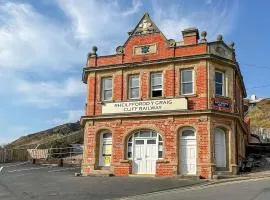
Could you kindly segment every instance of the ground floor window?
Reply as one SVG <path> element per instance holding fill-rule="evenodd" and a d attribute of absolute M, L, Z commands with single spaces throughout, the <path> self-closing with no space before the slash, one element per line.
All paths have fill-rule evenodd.
<path fill-rule="evenodd" d="M 110 166 L 111 162 L 112 150 L 112 134 L 109 132 L 105 132 L 100 135 L 100 146 L 99 165 L 102 166 Z"/>

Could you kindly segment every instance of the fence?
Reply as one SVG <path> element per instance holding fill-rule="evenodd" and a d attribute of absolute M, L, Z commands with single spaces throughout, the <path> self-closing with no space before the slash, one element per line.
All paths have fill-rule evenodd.
<path fill-rule="evenodd" d="M 0 149 L 0 163 L 12 162 L 17 161 L 24 161 L 28 160 L 28 154 L 26 149 Z"/>
<path fill-rule="evenodd" d="M 0 149 L 0 163 L 12 162 L 21 161 L 34 160 L 32 159 L 39 160 L 48 160 L 46 161 L 53 160 L 59 160 L 59 159 L 72 161 L 78 163 L 80 163 L 82 159 L 82 155 L 83 151 L 82 147 L 78 146 L 76 147 L 55 148 L 43 149 Z"/>
<path fill-rule="evenodd" d="M 264 143 L 270 143 L 270 128 L 257 128 L 253 127 L 252 129 L 251 127 L 251 133 L 255 135 L 259 136 L 261 142 Z"/>

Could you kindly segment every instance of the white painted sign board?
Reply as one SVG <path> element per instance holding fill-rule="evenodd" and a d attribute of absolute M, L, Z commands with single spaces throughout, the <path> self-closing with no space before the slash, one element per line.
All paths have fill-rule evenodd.
<path fill-rule="evenodd" d="M 183 98 L 176 98 L 174 99 L 162 99 L 156 100 L 136 101 L 123 102 L 109 103 L 104 103 L 102 106 L 102 114 L 108 114 L 127 113 L 139 113 L 143 112 L 160 111 L 181 110 L 186 110 L 187 108 L 187 99 Z"/>

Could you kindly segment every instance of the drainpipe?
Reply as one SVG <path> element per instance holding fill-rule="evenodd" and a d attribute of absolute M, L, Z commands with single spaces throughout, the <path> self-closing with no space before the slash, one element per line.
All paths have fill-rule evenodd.
<path fill-rule="evenodd" d="M 239 161 L 238 163 L 239 160 L 238 159 L 239 156 L 238 155 L 238 136 L 237 125 L 235 122 L 235 144 L 236 148 L 235 146 L 236 158 L 236 163 L 238 166 Z M 236 95 L 236 74 L 234 70 L 234 88 L 233 86 L 234 92 L 234 113 L 235 111 Z"/>

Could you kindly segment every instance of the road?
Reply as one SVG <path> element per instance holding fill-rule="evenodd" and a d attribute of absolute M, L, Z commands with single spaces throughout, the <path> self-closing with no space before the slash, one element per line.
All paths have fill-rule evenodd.
<path fill-rule="evenodd" d="M 207 186 L 195 186 L 191 188 L 179 189 L 170 190 L 147 194 L 130 197 L 126 198 L 122 198 L 122 200 L 134 199 L 134 200 L 138 199 L 143 200 L 165 200 L 163 199 L 170 200 L 270 200 L 270 178 L 260 179 L 248 180 L 237 182 L 230 182 L 219 184 L 215 184 Z"/>
<path fill-rule="evenodd" d="M 14 164 L 12 163 L 4 165 L 0 164 L 0 200 L 26 200 L 30 199 L 47 200 L 62 200 L 60 199 L 69 200 L 82 200 L 87 199 L 94 200 L 115 199 L 133 195 L 143 194 L 151 192 L 160 191 L 176 188 L 189 186 L 203 183 L 199 180 L 188 180 L 177 178 L 166 178 L 144 177 L 75 177 L 73 173 L 81 171 L 79 168 L 62 168 L 55 166 L 47 166 L 33 165 L 29 163 L 20 163 Z"/>

